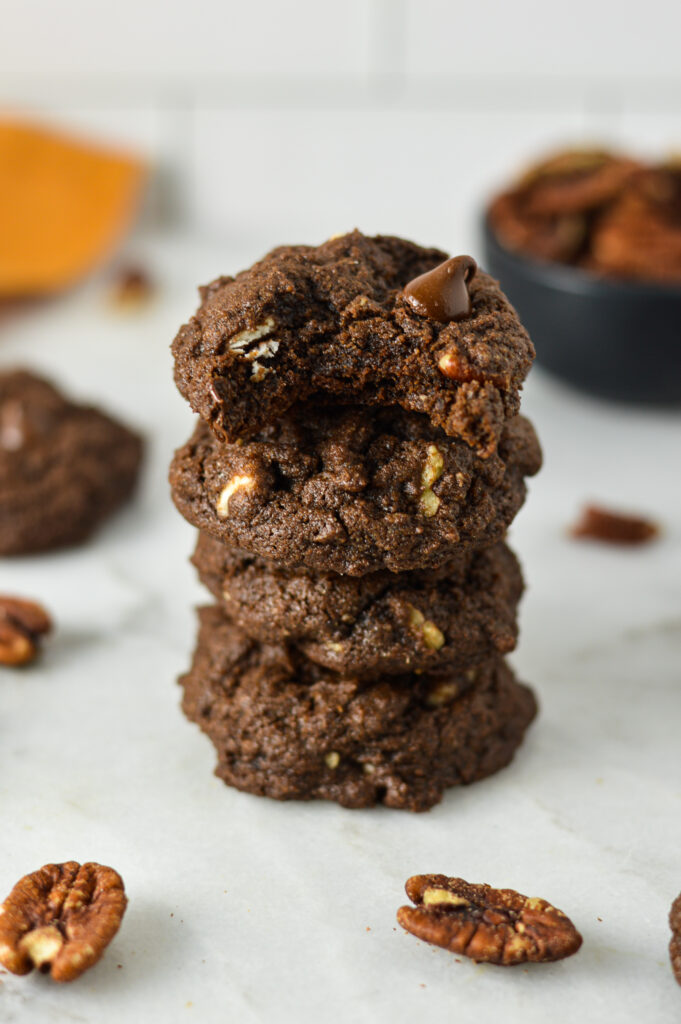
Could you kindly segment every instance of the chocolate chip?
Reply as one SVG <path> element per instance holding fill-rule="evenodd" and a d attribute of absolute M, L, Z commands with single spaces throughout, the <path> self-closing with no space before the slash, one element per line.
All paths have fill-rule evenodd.
<path fill-rule="evenodd" d="M 448 260 L 409 282 L 404 289 L 404 296 L 417 313 L 443 323 L 458 320 L 470 315 L 471 303 L 468 286 L 477 269 L 476 261 L 471 256 L 463 255 Z"/>

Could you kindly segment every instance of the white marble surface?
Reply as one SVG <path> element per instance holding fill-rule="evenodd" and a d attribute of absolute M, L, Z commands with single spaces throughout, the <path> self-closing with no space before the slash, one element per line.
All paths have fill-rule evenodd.
<path fill-rule="evenodd" d="M 257 254 L 160 245 L 150 251 L 165 288 L 155 308 L 138 317 L 120 318 L 106 310 L 101 285 L 0 323 L 0 364 L 27 363 L 50 373 L 77 395 L 97 399 L 146 431 L 150 452 L 140 496 L 81 551 L 0 563 L 0 590 L 38 597 L 53 611 L 58 628 L 41 661 L 25 671 L 0 670 L 0 890 L 4 894 L 21 875 L 49 861 L 94 859 L 114 865 L 124 876 L 131 901 L 122 928 L 102 962 L 72 987 L 57 987 L 44 977 L 0 975 L 0 1019 L 5 1024 L 221 1021 L 490 1021 L 679 1021 L 681 992 L 672 979 L 667 956 L 669 904 L 681 887 L 681 417 L 622 410 L 581 398 L 534 372 L 523 402 L 543 441 L 547 463 L 511 533 L 528 577 L 520 645 L 512 662 L 539 693 L 542 712 L 511 768 L 484 783 L 448 794 L 440 806 L 420 817 L 387 810 L 349 811 L 327 804 L 280 804 L 231 791 L 212 776 L 213 748 L 180 714 L 174 677 L 187 665 L 195 628 L 191 606 L 204 599 L 187 562 L 194 536 L 170 504 L 164 476 L 171 452 L 190 433 L 190 414 L 173 389 L 167 342 L 194 304 L 193 282 L 241 265 Z M 543 896 L 570 913 L 585 939 L 577 957 L 556 965 L 508 971 L 461 962 L 400 932 L 394 920 L 408 874 L 438 870 Z M 663 539 L 639 551 L 610 550 L 566 539 L 564 530 L 585 498 L 651 512 L 666 525 Z"/>

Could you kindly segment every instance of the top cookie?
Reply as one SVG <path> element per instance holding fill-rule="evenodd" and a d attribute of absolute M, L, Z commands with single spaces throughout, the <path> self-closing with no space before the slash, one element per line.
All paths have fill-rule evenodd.
<path fill-rule="evenodd" d="M 0 555 L 15 555 L 48 550 L 81 542 L 118 506 L 129 497 L 136 483 L 142 455 L 142 441 L 135 433 L 95 408 L 72 403 L 46 381 L 26 371 L 17 370 L 0 373 Z"/>
<path fill-rule="evenodd" d="M 375 405 L 398 405 L 407 410 L 424 413 L 448 434 L 460 437 L 484 457 L 494 453 L 506 419 L 517 413 L 520 389 L 534 357 L 532 342 L 496 282 L 482 271 L 466 275 L 471 307 L 459 318 L 443 322 L 437 303 L 423 304 L 404 287 L 448 259 L 445 253 L 390 236 L 369 238 L 356 231 L 314 247 L 299 245 L 278 248 L 237 277 L 222 277 L 201 290 L 202 304 L 195 316 L 181 329 L 174 342 L 175 380 L 182 394 L 222 440 L 246 439 L 277 419 L 296 402 L 309 398 Z"/>

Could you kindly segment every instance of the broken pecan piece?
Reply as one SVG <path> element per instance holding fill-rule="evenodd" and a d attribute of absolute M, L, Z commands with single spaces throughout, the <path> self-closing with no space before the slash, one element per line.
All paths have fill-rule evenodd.
<path fill-rule="evenodd" d="M 446 377 L 460 383 L 465 383 L 473 381 L 483 385 L 488 383 L 502 390 L 508 390 L 512 384 L 508 374 L 500 374 L 481 368 L 475 368 L 463 354 L 453 351 L 447 351 L 439 358 L 438 367 L 441 373 Z"/>
<path fill-rule="evenodd" d="M 151 276 L 144 267 L 136 265 L 128 265 L 119 269 L 111 291 L 112 304 L 121 310 L 131 310 L 141 308 L 150 302 L 153 297 L 155 288 Z"/>
<path fill-rule="evenodd" d="M 433 874 L 411 877 L 406 884 L 407 895 L 417 906 L 400 908 L 397 915 L 398 922 L 407 931 L 423 940 L 479 962 L 513 965 L 530 961 L 544 962 L 554 961 L 575 954 L 582 942 L 581 936 L 567 916 L 542 899 L 528 897 L 509 889 L 495 889 L 485 884 L 469 884 L 462 879 Z"/>
<path fill-rule="evenodd" d="M 672 968 L 677 981 L 681 986 L 681 893 L 676 899 L 672 905 L 669 916 L 669 924 L 672 932 L 672 936 L 669 946 L 669 951 Z"/>
<path fill-rule="evenodd" d="M 60 864 L 49 864 L 21 879 L 0 908 L 0 964 L 13 973 L 21 975 L 29 973 L 35 966 L 58 982 L 73 981 L 97 962 L 119 928 L 127 903 L 122 880 L 114 869 L 94 863 L 79 864 L 73 861 Z"/>
<path fill-rule="evenodd" d="M 615 544 L 628 545 L 642 544 L 657 537 L 660 531 L 658 525 L 646 518 L 630 515 L 626 515 L 592 505 L 584 507 L 580 520 L 571 528 L 570 535 L 576 538 L 584 537 Z"/>
<path fill-rule="evenodd" d="M 0 596 L 0 665 L 15 666 L 27 663 L 36 657 L 40 637 L 51 630 L 52 622 L 46 611 L 37 603 L 14 597 Z"/>

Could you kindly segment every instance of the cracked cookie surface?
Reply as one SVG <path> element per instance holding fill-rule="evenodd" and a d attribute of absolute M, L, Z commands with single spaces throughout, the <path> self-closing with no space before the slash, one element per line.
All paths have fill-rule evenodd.
<path fill-rule="evenodd" d="M 368 675 L 468 668 L 497 654 L 506 654 L 514 648 L 517 635 L 516 611 L 523 587 L 518 561 L 505 544 L 450 560 L 429 570 L 395 574 L 386 571 L 358 577 L 281 570 L 276 564 L 227 546 L 206 534 L 201 534 L 192 560 L 202 581 L 222 603 L 227 614 L 248 635 L 263 642 L 292 642 L 314 662 L 339 672 Z"/>
<path fill-rule="evenodd" d="M 77 404 L 64 397 L 48 382 L 25 370 L 0 372 L 0 555 L 33 553 L 76 544 L 85 540 L 101 522 L 129 497 L 136 483 L 142 456 L 142 439 L 120 423 L 96 408 Z"/>
<path fill-rule="evenodd" d="M 418 812 L 437 804 L 448 786 L 472 783 L 508 765 L 537 709 L 534 696 L 498 657 L 466 673 L 449 676 L 450 692 L 442 692 L 443 678 L 429 678 L 428 674 L 385 677 L 372 683 L 325 670 L 284 645 L 261 645 L 248 639 L 216 606 L 200 609 L 200 633 L 192 667 L 180 681 L 184 691 L 183 710 L 212 740 L 218 755 L 217 775 L 230 785 L 252 793 L 280 799 L 330 799 L 349 807 L 366 807 L 377 803 Z"/>
<path fill-rule="evenodd" d="M 252 436 L 303 399 L 393 406 L 428 415 L 433 425 L 466 441 L 485 457 L 494 452 L 507 419 L 518 413 L 520 389 L 534 357 L 532 342 L 495 281 L 479 270 L 469 284 L 471 311 L 464 319 L 444 324 L 415 310 L 404 295 L 405 285 L 448 259 L 445 253 L 390 236 L 367 237 L 356 230 L 316 246 L 282 246 L 236 277 L 222 277 L 201 290 L 202 303 L 195 316 L 180 330 L 173 344 L 176 383 L 183 396 L 221 439 L 232 441 Z"/>
<path fill-rule="evenodd" d="M 395 572 L 432 567 L 473 547 L 490 546 L 500 540 L 526 497 L 525 477 L 538 472 L 542 455 L 531 423 L 519 416 L 508 422 L 495 454 L 483 460 L 466 444 L 434 429 L 427 417 L 391 408 L 297 406 L 284 418 L 249 442 L 227 445 L 219 442 L 201 420 L 189 442 L 176 452 L 170 475 L 173 498 L 180 512 L 192 524 L 224 542 L 278 562 L 282 566 L 358 575 L 385 569 Z"/>

